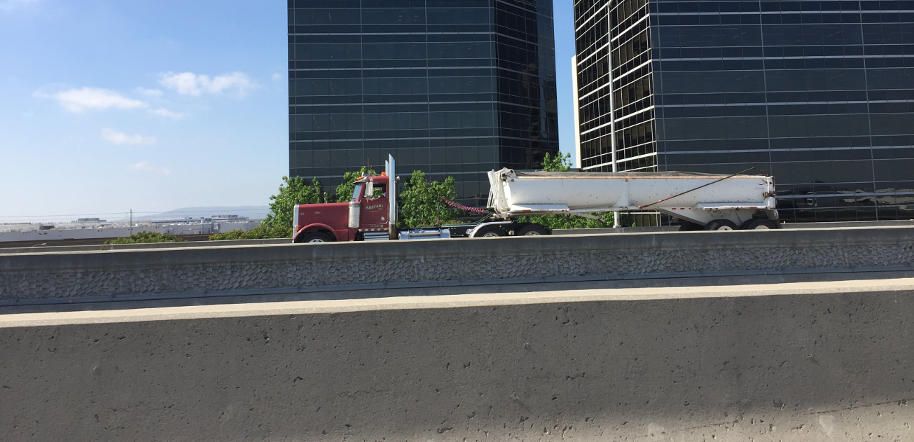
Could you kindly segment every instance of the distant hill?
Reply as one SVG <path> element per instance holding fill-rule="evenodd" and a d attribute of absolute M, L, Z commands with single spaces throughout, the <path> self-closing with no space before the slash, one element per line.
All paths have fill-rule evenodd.
<path fill-rule="evenodd" d="M 151 221 L 190 218 L 202 218 L 211 217 L 217 215 L 236 215 L 253 219 L 263 219 L 269 212 L 269 207 L 265 206 L 213 206 L 209 207 L 192 207 L 175 209 L 157 214 L 138 216 L 134 218 L 138 221 Z"/>

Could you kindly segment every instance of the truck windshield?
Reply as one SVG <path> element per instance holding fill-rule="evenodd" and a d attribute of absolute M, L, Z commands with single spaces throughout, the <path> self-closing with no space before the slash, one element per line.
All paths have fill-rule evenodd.
<path fill-rule="evenodd" d="M 355 186 L 352 198 L 351 202 L 352 201 L 357 201 L 364 185 L 363 183 L 357 183 Z"/>

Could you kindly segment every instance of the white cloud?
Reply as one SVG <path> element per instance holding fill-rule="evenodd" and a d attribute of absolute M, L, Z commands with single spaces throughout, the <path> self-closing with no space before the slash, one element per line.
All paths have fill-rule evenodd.
<path fill-rule="evenodd" d="M 132 169 L 142 172 L 155 174 L 159 175 L 166 176 L 170 175 L 170 170 L 164 167 L 151 163 L 147 161 L 141 161 L 132 165 Z"/>
<path fill-rule="evenodd" d="M 112 144 L 119 145 L 148 145 L 155 144 L 157 140 L 153 137 L 136 134 L 129 134 L 106 128 L 102 130 L 101 135 L 102 138 Z"/>
<path fill-rule="evenodd" d="M 163 95 L 163 92 L 159 89 L 139 87 L 135 90 L 140 94 L 150 97 L 159 97 Z"/>
<path fill-rule="evenodd" d="M 161 117 L 175 119 L 181 119 L 186 115 L 183 113 L 174 111 L 164 108 L 157 108 L 149 111 L 152 114 Z"/>
<path fill-rule="evenodd" d="M 147 104 L 142 101 L 129 98 L 117 92 L 105 89 L 84 87 L 83 88 L 69 89 L 50 94 L 43 92 L 36 92 L 35 95 L 39 97 L 55 99 L 67 112 L 79 113 L 90 110 L 99 110 L 118 109 L 125 110 L 142 108 L 146 108 Z"/>
<path fill-rule="evenodd" d="M 272 74 L 271 78 L 274 82 L 282 80 L 282 74 L 281 74 L 277 72 Z"/>
<path fill-rule="evenodd" d="M 173 90 L 182 95 L 198 96 L 206 94 L 221 94 L 228 91 L 233 91 L 239 95 L 244 95 L 258 86 L 245 73 L 239 72 L 228 73 L 211 77 L 206 75 L 189 72 L 175 73 L 170 72 L 160 76 L 160 84 L 164 87 Z"/>

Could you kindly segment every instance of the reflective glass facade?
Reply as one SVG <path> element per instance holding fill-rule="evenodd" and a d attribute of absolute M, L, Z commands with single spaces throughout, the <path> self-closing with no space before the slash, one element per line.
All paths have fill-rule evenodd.
<path fill-rule="evenodd" d="M 772 174 L 778 185 L 780 214 L 787 221 L 834 221 L 914 218 L 914 1 L 825 1 L 757 0 L 749 1 L 575 0 L 575 12 L 582 167 L 591 170 L 612 170 L 614 144 L 618 170 L 675 170 L 726 173 L 742 172 Z"/>
<path fill-rule="evenodd" d="M 418 168 L 434 179 L 454 175 L 461 198 L 486 198 L 489 188 L 484 172 L 502 167 L 531 168 L 538 164 L 545 153 L 558 151 L 552 0 L 288 0 L 290 175 L 319 178 L 327 187 L 336 185 L 343 172 L 368 164 L 380 169 L 389 152 L 396 156 L 402 176 Z"/>

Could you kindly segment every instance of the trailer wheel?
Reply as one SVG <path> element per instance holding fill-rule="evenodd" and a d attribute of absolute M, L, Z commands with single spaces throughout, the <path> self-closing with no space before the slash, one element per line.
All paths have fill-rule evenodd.
<path fill-rule="evenodd" d="M 503 230 L 498 226 L 484 226 L 479 228 L 473 237 L 476 238 L 484 238 L 499 237 L 504 236 Z"/>
<path fill-rule="evenodd" d="M 704 229 L 703 225 L 692 222 L 683 220 L 679 224 L 679 231 L 699 231 Z"/>
<path fill-rule="evenodd" d="M 516 235 L 517 236 L 532 236 L 549 235 L 550 233 L 548 229 L 544 226 L 537 224 L 526 224 L 521 227 Z"/>
<path fill-rule="evenodd" d="M 316 243 L 333 242 L 335 239 L 325 232 L 319 231 L 313 231 L 302 234 L 296 242 L 301 243 Z"/>
<path fill-rule="evenodd" d="M 777 229 L 781 226 L 775 221 L 768 219 L 757 218 L 748 221 L 742 225 L 742 230 L 760 230 Z"/>
<path fill-rule="evenodd" d="M 737 230 L 737 225 L 729 220 L 723 219 L 718 219 L 710 222 L 705 226 L 705 230 L 730 231 Z"/>

